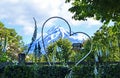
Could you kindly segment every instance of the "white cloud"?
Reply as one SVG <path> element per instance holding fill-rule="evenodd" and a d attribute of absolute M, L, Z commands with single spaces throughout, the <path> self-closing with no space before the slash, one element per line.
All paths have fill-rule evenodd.
<path fill-rule="evenodd" d="M 75 21 L 75 20 L 71 18 L 73 14 L 72 14 L 69 12 L 68 11 L 69 7 L 71 7 L 71 4 L 65 3 L 65 0 L 51 0 L 53 1 L 49 0 L 0 0 L 0 20 L 6 20 L 11 26 L 12 28 L 12 25 L 18 26 L 23 28 L 23 31 L 20 31 L 25 34 L 23 35 L 28 35 L 28 36 L 32 34 L 34 30 L 34 22 L 32 18 L 34 17 L 36 18 L 38 27 L 41 27 L 42 25 L 45 21 L 46 20 L 50 17 L 55 16 L 59 16 L 64 18 L 71 24 L 69 25 L 76 26 L 80 26 L 84 24 L 88 26 L 89 27 L 91 27 L 95 25 L 99 25 L 101 23 L 97 21 L 95 21 L 92 19 L 88 19 L 88 21 L 84 22 L 86 21 Z M 54 21 L 52 21 L 47 24 L 49 24 L 48 26 L 52 25 Z"/>
<path fill-rule="evenodd" d="M 59 11 L 60 4 L 61 6 L 61 1 L 59 0 L 55 0 L 54 2 L 49 0 L 28 0 L 30 1 L 24 0 L 1 0 L 0 5 L 0 11 L 1 9 L 0 13 L 1 17 L 0 16 L 1 21 L 3 19 L 7 19 L 9 24 L 12 24 L 11 27 L 14 23 L 17 26 L 22 26 L 23 28 L 23 32 L 27 33 L 25 32 L 27 31 L 32 32 L 34 31 L 31 31 L 31 27 L 34 27 L 31 25 L 34 25 L 32 21 L 33 21 L 32 18 L 33 17 L 37 18 L 39 21 L 38 26 L 41 26 L 46 19 L 52 16 L 58 16 L 60 9 Z"/>
<path fill-rule="evenodd" d="M 96 20 L 92 18 L 88 18 L 88 19 L 87 23 L 88 27 L 97 26 L 98 26 L 98 27 L 102 25 L 102 23 L 101 22 Z"/>
<path fill-rule="evenodd" d="M 33 27 L 29 26 L 25 26 L 23 30 L 26 32 L 23 34 L 28 35 L 32 34 L 30 35 L 32 35 L 34 30 Z"/>

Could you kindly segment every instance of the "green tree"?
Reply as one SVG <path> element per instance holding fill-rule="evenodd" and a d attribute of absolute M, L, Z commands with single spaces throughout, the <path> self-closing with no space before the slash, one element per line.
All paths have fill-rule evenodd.
<path fill-rule="evenodd" d="M 59 40 L 55 42 L 50 44 L 47 49 L 48 53 L 48 55 L 51 61 L 57 61 L 67 63 L 65 62 L 72 61 L 72 56 L 73 58 L 75 54 L 73 50 L 72 51 L 72 46 L 71 42 L 67 39 L 62 39 L 60 38 Z"/>
<path fill-rule="evenodd" d="M 1 21 L 0 23 L 0 43 L 1 45 L 0 49 L 0 53 L 4 53 L 3 52 L 6 48 L 6 51 L 5 51 L 8 56 L 9 57 L 14 60 L 15 58 L 17 61 L 17 57 L 19 53 L 23 51 L 23 47 L 22 49 L 23 45 L 22 37 L 18 35 L 14 29 L 12 29 L 4 27 L 4 25 Z"/>
<path fill-rule="evenodd" d="M 76 20 L 86 20 L 88 18 L 93 18 L 97 20 L 99 20 L 104 23 L 101 28 L 97 31 L 95 33 L 93 37 L 93 45 L 94 43 L 93 49 L 95 56 L 100 56 L 95 58 L 99 58 L 101 57 L 107 56 L 106 59 L 104 58 L 104 61 L 108 59 L 110 60 L 108 61 L 119 61 L 120 59 L 120 30 L 120 7 L 119 5 L 120 1 L 116 0 L 112 1 L 114 0 L 66 0 L 66 2 L 72 2 L 72 7 L 68 10 L 74 14 L 73 17 Z M 108 24 L 110 21 L 114 22 L 114 25 L 112 26 L 108 26 Z M 103 59 L 102 57 L 101 61 L 103 60 Z M 109 54 L 109 58 L 108 56 Z"/>
<path fill-rule="evenodd" d="M 85 40 L 82 47 L 84 49 L 82 49 L 77 52 L 76 53 L 76 57 L 74 58 L 78 58 L 76 61 L 76 62 L 81 59 L 90 51 L 92 43 L 91 45 L 91 43 L 89 39 Z M 94 60 L 94 56 L 92 52 L 91 53 L 84 61 L 87 62 L 93 62 Z"/>
<path fill-rule="evenodd" d="M 66 2 L 70 2 L 71 1 L 72 3 L 72 7 L 68 10 L 73 13 L 74 13 L 73 19 L 74 18 L 76 20 L 84 20 L 88 17 L 89 19 L 89 17 L 93 17 L 98 20 L 102 20 L 100 21 L 108 23 L 110 20 L 115 21 L 120 21 L 120 13 L 119 9 L 120 11 L 120 5 L 119 7 L 120 2 L 119 0 L 66 0 Z"/>
<path fill-rule="evenodd" d="M 96 53 L 99 58 L 99 60 L 104 61 L 120 61 L 120 36 L 119 38 L 120 32 L 120 24 L 118 23 L 117 23 L 113 26 L 107 27 L 107 25 L 103 25 L 94 35 L 93 37 L 93 41 L 94 47 L 93 46 L 94 53 Z"/>

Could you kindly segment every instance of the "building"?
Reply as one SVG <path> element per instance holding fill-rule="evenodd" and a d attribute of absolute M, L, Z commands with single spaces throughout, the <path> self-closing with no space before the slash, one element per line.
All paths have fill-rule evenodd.
<path fill-rule="evenodd" d="M 81 43 L 73 43 L 72 46 L 73 46 L 73 50 L 81 50 L 81 49 L 83 46 L 83 44 Z"/>

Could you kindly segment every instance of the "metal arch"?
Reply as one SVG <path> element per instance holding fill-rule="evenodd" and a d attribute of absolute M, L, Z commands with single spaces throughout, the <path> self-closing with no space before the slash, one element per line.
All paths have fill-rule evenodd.
<path fill-rule="evenodd" d="M 88 35 L 88 37 L 90 40 L 91 46 L 89 52 L 81 59 L 71 68 L 69 73 L 68 78 L 72 78 L 71 77 L 73 70 L 74 66 L 75 67 L 80 63 L 87 57 L 89 56 L 92 51 L 93 46 L 91 37 L 86 33 L 84 32 L 75 32 L 70 35 L 73 35 L 79 33 L 85 34 L 87 37 Z"/>
<path fill-rule="evenodd" d="M 71 29 L 70 25 L 64 18 L 56 16 L 48 18 L 44 23 L 43 22 L 41 34 L 42 38 L 42 42 L 44 49 L 45 53 L 46 51 L 43 37 L 43 30 L 45 25 L 50 19 L 57 18 L 64 20 L 67 24 L 68 25 L 70 34 L 69 35 L 71 36 L 75 34 L 80 33 L 85 34 L 87 37 L 88 35 L 88 37 L 90 40 L 91 46 L 89 52 L 81 59 L 73 66 L 76 66 L 80 63 L 88 56 L 89 56 L 89 55 L 92 51 L 93 46 L 91 37 L 86 33 L 82 32 L 77 32 L 71 33 Z M 50 66 L 51 66 L 51 64 L 47 55 L 46 53 L 46 55 L 47 59 Z M 72 69 L 73 69 L 72 67 L 68 76 L 69 78 L 72 73 Z"/>
<path fill-rule="evenodd" d="M 91 42 L 92 39 L 91 38 L 87 33 L 83 32 L 75 32 L 70 35 L 71 36 L 75 34 L 80 33 L 81 33 L 87 36 L 88 36 L 88 37 L 90 40 L 91 43 L 92 41 Z"/>
<path fill-rule="evenodd" d="M 64 18 L 56 16 L 48 18 L 44 23 L 43 22 L 41 34 L 42 38 L 42 42 L 44 49 L 45 53 L 46 51 L 43 37 L 43 32 L 45 24 L 50 20 L 54 18 L 58 18 L 64 20 L 67 24 L 68 25 L 70 34 L 69 35 L 71 36 L 78 33 L 81 33 L 87 36 L 88 36 L 88 37 L 90 40 L 91 46 L 90 50 L 83 58 L 78 61 L 75 65 L 76 66 L 81 62 L 92 52 L 92 48 L 93 46 L 91 37 L 86 33 L 84 32 L 77 32 L 71 33 L 71 29 L 70 25 Z M 49 59 L 46 54 L 47 60 L 48 58 L 49 65 L 51 65 L 49 61 Z"/>
<path fill-rule="evenodd" d="M 42 41 L 44 49 L 45 51 L 45 46 L 43 38 L 43 30 L 45 25 L 50 19 L 57 18 L 64 20 L 67 24 L 69 28 L 70 36 L 71 34 L 71 29 L 70 25 L 64 18 L 56 16 L 48 18 L 43 24 L 42 27 L 42 32 L 41 33 L 42 37 Z"/>
<path fill-rule="evenodd" d="M 90 40 L 91 45 L 90 48 L 89 52 L 81 59 L 74 65 L 76 66 L 86 58 L 92 51 L 93 46 L 91 37 L 86 33 L 84 32 L 75 32 L 71 34 L 71 36 L 78 33 L 81 33 L 87 36 L 88 36 L 88 37 Z"/>
<path fill-rule="evenodd" d="M 70 36 L 71 34 L 71 28 L 69 23 L 63 18 L 58 16 L 56 16 L 48 18 L 44 23 L 43 22 L 41 34 L 42 38 L 42 42 L 44 49 L 45 53 L 46 51 L 44 41 L 43 36 L 43 32 L 45 24 L 50 20 L 54 18 L 58 18 L 61 19 L 66 22 L 69 28 Z M 47 58 L 49 62 L 49 58 L 47 56 Z M 50 62 L 49 65 L 51 65 Z"/>
<path fill-rule="evenodd" d="M 92 52 L 92 48 L 93 46 L 91 37 L 86 33 L 84 32 L 75 32 L 71 34 L 71 36 L 78 33 L 81 33 L 87 36 L 88 36 L 89 40 L 90 38 L 91 47 L 90 45 L 90 50 L 83 58 L 78 61 L 75 65 L 76 66 L 81 62 Z"/>

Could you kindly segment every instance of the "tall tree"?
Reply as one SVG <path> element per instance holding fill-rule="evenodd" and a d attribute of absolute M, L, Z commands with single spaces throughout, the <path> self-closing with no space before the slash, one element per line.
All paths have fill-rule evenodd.
<path fill-rule="evenodd" d="M 97 56 L 99 57 L 103 57 L 99 59 L 102 61 L 119 61 L 120 59 L 120 37 L 119 39 L 120 31 L 120 24 L 116 23 L 114 26 L 107 27 L 107 25 L 103 25 L 94 35 L 93 38 L 94 48 L 93 49 L 96 54 L 97 52 Z"/>
<path fill-rule="evenodd" d="M 1 45 L 1 49 L 2 49 L 4 50 L 0 50 L 0 53 L 2 53 L 2 51 L 6 52 L 9 57 L 12 59 L 16 59 L 17 61 L 17 57 L 19 53 L 23 51 L 22 45 L 23 45 L 22 37 L 16 33 L 17 32 L 13 29 L 8 28 L 4 27 L 4 24 L 0 22 L 0 42 L 2 46 Z M 6 48 L 6 51 L 5 50 Z"/>
<path fill-rule="evenodd" d="M 75 55 L 73 49 L 72 51 L 72 46 L 71 42 L 67 39 L 61 39 L 61 38 L 55 42 L 50 44 L 47 49 L 48 53 L 47 53 L 50 59 L 50 61 L 55 61 L 56 62 L 57 61 L 66 63 L 67 62 L 72 60 L 72 56 L 73 58 L 74 56 Z"/>
<path fill-rule="evenodd" d="M 111 61 L 119 61 L 120 59 L 120 55 L 119 57 L 120 51 L 120 8 L 119 3 L 120 5 L 120 0 L 66 0 L 66 2 L 72 2 L 72 7 L 68 10 L 74 14 L 73 17 L 76 20 L 86 20 L 88 18 L 93 18 L 97 20 L 101 20 L 99 21 L 103 22 L 103 26 L 97 31 L 95 33 L 93 37 L 93 42 L 94 44 L 93 51 L 99 55 L 100 57 L 105 55 L 109 55 L 109 58 L 107 58 Z M 108 26 L 108 24 L 110 21 L 114 22 L 114 25 L 112 26 Z"/>

